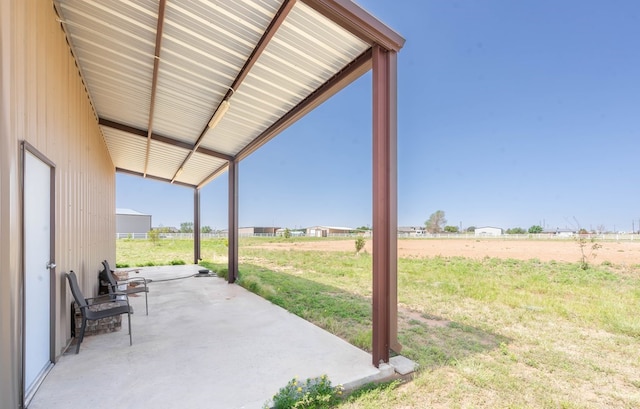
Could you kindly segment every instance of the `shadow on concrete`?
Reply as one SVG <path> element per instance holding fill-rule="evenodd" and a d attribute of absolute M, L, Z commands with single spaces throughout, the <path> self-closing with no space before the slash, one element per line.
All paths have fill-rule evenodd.
<path fill-rule="evenodd" d="M 256 292 L 270 301 L 309 321 L 313 322 L 338 336 L 363 349 L 370 352 L 372 318 L 371 299 L 341 289 L 336 285 L 327 285 L 293 274 L 279 272 L 257 264 L 243 263 L 240 267 L 240 275 L 245 281 L 244 285 L 251 291 Z M 422 370 L 452 364 L 471 355 L 483 353 L 497 348 L 512 341 L 510 338 L 469 325 L 460 323 L 426 313 L 421 313 L 400 307 L 399 310 L 398 339 L 403 346 L 402 355 L 418 363 Z M 332 317 L 327 323 L 326 315 Z"/>

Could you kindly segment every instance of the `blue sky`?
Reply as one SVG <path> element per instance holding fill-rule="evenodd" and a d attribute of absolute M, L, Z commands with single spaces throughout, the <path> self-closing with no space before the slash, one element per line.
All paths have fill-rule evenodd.
<path fill-rule="evenodd" d="M 435 210 L 444 210 L 449 224 L 459 226 L 527 227 L 542 223 L 548 228 L 580 226 L 591 230 L 603 225 L 608 230 L 627 231 L 640 229 L 640 181 L 640 2 L 633 0 L 522 0 L 359 0 L 359 4 L 400 33 L 408 41 L 399 53 L 398 128 L 398 225 L 422 225 Z M 356 226 L 371 225 L 371 77 L 368 73 L 239 164 L 239 224 L 243 226 L 272 225 L 295 228 L 313 225 Z M 118 173 L 116 207 L 132 209 L 153 215 L 153 225 L 176 226 L 193 218 L 193 190 Z M 220 229 L 227 227 L 227 174 L 202 189 L 202 224 Z"/>

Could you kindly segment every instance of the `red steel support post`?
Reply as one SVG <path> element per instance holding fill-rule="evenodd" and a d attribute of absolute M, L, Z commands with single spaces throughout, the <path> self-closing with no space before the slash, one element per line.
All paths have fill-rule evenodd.
<path fill-rule="evenodd" d="M 236 160 L 231 160 L 229 163 L 228 173 L 229 171 L 229 181 L 228 185 L 229 194 L 228 213 L 229 217 L 228 226 L 228 282 L 233 283 L 236 281 L 238 272 L 238 164 Z"/>
<path fill-rule="evenodd" d="M 201 229 L 200 208 L 200 191 L 197 187 L 194 190 L 194 221 L 193 226 L 194 248 L 194 264 L 198 264 L 201 258 L 201 240 L 200 233 Z"/>
<path fill-rule="evenodd" d="M 373 46 L 373 63 L 373 322 L 372 361 L 375 366 L 389 361 L 389 348 L 400 349 L 397 339 L 397 177 L 397 115 L 396 111 L 397 87 L 397 57 L 395 52 L 386 50 L 378 46 Z"/>

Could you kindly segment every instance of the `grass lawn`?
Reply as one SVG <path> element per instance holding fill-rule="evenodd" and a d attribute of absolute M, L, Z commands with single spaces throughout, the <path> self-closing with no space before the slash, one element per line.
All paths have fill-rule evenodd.
<path fill-rule="evenodd" d="M 476 260 L 455 257 L 399 258 L 399 338 L 404 347 L 402 354 L 420 363 L 420 370 L 412 382 L 378 386 L 355 393 L 339 406 L 343 408 L 546 408 L 640 408 L 640 272 L 637 266 L 593 265 L 585 271 L 578 264 L 488 258 Z M 352 252 L 328 252 L 257 248 L 253 245 L 285 239 L 240 239 L 240 284 L 367 351 L 371 345 L 371 255 Z M 117 265 L 177 264 L 191 261 L 193 242 L 185 240 L 161 240 L 158 244 L 137 240 L 119 240 L 117 244 Z M 223 274 L 226 268 L 226 242 L 222 239 L 203 241 L 204 265 Z"/>

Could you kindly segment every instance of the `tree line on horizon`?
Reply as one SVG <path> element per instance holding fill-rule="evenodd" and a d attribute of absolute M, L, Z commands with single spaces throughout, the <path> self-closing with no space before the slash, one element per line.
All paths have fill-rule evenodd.
<path fill-rule="evenodd" d="M 447 233 L 461 233 L 459 226 L 447 225 L 447 221 L 443 210 L 437 210 L 436 212 L 432 213 L 427 221 L 425 221 L 425 230 L 430 233 L 435 234 L 444 232 Z M 505 231 L 506 234 L 537 234 L 543 232 L 543 227 L 537 225 L 533 225 L 527 230 L 520 227 L 510 228 Z M 474 232 L 476 228 L 475 226 L 470 226 L 465 229 L 466 232 Z"/>

